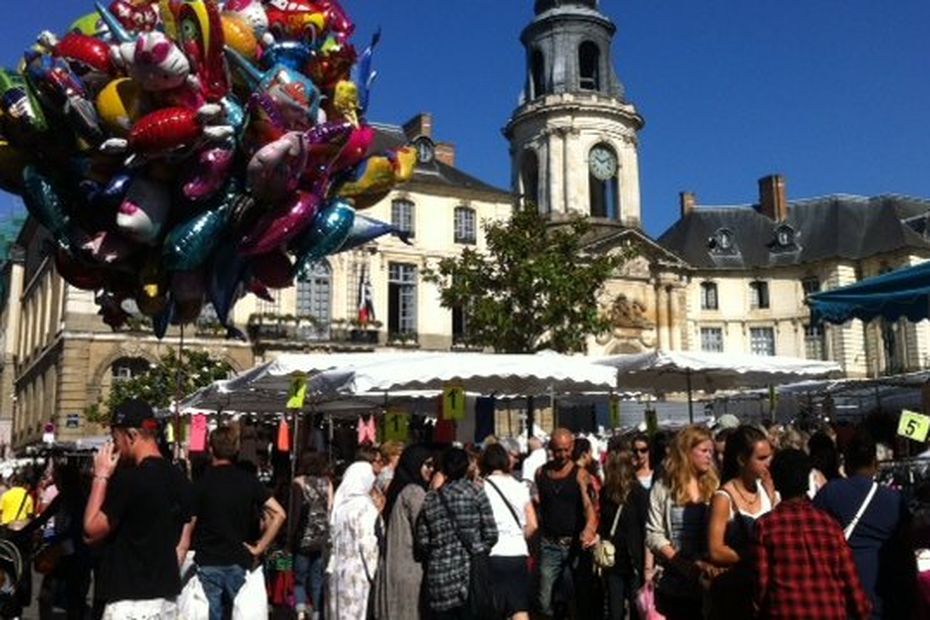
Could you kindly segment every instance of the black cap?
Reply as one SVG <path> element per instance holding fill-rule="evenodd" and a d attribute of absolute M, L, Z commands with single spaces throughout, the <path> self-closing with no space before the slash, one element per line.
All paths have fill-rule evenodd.
<path fill-rule="evenodd" d="M 144 401 L 137 399 L 129 399 L 118 405 L 113 413 L 110 426 L 117 428 L 128 428 L 143 429 L 152 431 L 157 430 L 158 425 L 152 407 Z"/>

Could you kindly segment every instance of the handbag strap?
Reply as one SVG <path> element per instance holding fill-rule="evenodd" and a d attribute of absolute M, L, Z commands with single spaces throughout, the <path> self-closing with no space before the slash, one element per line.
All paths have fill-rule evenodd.
<path fill-rule="evenodd" d="M 862 504 L 851 521 L 844 530 L 845 539 L 848 541 L 851 537 L 858 523 L 871 502 L 877 490 L 878 486 L 877 482 L 873 482 L 871 487 Z"/>
<path fill-rule="evenodd" d="M 500 489 L 490 478 L 490 475 L 484 480 L 491 485 L 504 502 L 517 524 L 519 529 L 523 528 L 517 513 L 513 506 L 509 501 L 504 495 Z"/>
<path fill-rule="evenodd" d="M 474 554 L 470 545 L 462 532 L 456 519 L 448 504 L 446 499 L 443 494 L 442 489 L 438 489 L 437 494 L 444 509 L 452 524 L 457 537 L 469 556 L 473 556 Z"/>
<path fill-rule="evenodd" d="M 619 520 L 621 514 L 623 510 L 623 505 L 624 504 L 620 503 L 615 514 L 609 533 L 610 539 L 614 538 L 615 533 Z"/>

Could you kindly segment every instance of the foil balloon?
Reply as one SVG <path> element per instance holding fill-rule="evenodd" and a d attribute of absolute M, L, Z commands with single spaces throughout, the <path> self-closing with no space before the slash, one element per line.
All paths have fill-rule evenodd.
<path fill-rule="evenodd" d="M 320 203 L 320 197 L 317 193 L 297 191 L 295 203 L 283 210 L 271 212 L 263 216 L 255 226 L 255 232 L 245 236 L 240 244 L 240 252 L 245 256 L 265 254 L 283 246 L 309 226 L 318 212 Z"/>
<path fill-rule="evenodd" d="M 10 139 L 20 138 L 25 146 L 29 145 L 30 139 L 35 133 L 44 132 L 49 128 L 43 111 L 32 89 L 21 74 L 10 71 L 0 69 L 0 110 L 2 115 L 4 131 Z"/>
<path fill-rule="evenodd" d="M 178 46 L 164 34 L 159 32 L 149 32 L 141 35 L 133 41 L 125 42 L 115 48 L 114 63 L 145 90 L 157 92 L 177 89 L 186 84 L 191 71 L 190 62 Z"/>
<path fill-rule="evenodd" d="M 369 126 L 362 126 L 352 131 L 346 143 L 340 151 L 338 155 L 330 165 L 332 171 L 337 172 L 351 168 L 359 164 L 366 156 L 370 147 L 374 141 L 375 135 L 374 129 Z"/>
<path fill-rule="evenodd" d="M 23 172 L 25 168 L 30 162 L 25 151 L 10 144 L 4 136 L 0 135 L 0 189 L 9 192 L 18 194 L 22 192 L 23 186 Z"/>
<path fill-rule="evenodd" d="M 135 0 L 116 0 L 109 5 L 109 10 L 125 29 L 134 32 L 146 32 L 154 30 L 158 23 L 158 14 L 150 2 Z"/>
<path fill-rule="evenodd" d="M 253 257 L 250 263 L 253 277 L 269 288 L 276 289 L 286 288 L 292 285 L 292 263 L 285 252 L 279 250 Z"/>
<path fill-rule="evenodd" d="M 390 223 L 385 222 L 356 213 L 353 224 L 343 244 L 338 249 L 339 253 L 351 250 L 371 242 L 378 238 L 389 234 L 394 236 L 407 245 L 411 244 L 409 231 L 404 231 Z"/>
<path fill-rule="evenodd" d="M 295 71 L 300 71 L 312 57 L 312 52 L 309 46 L 305 43 L 298 41 L 282 41 L 266 47 L 261 54 L 261 63 L 263 67 L 268 68 L 277 65 L 281 65 Z"/>
<path fill-rule="evenodd" d="M 268 29 L 275 38 L 299 39 L 313 39 L 322 31 L 326 24 L 326 16 L 315 3 L 306 0 L 267 0 L 265 10 L 268 21 Z"/>
<path fill-rule="evenodd" d="M 317 121 L 321 97 L 320 91 L 312 81 L 298 72 L 279 64 L 264 72 L 261 71 L 247 59 L 232 49 L 227 49 L 226 54 L 231 66 L 252 91 L 267 94 L 278 106 L 282 115 L 293 123 L 292 128 L 304 129 Z"/>
<path fill-rule="evenodd" d="M 65 250 L 60 248 L 55 252 L 54 259 L 57 273 L 70 285 L 82 290 L 93 291 L 103 289 L 107 281 L 107 275 L 104 270 L 89 268 Z"/>
<path fill-rule="evenodd" d="M 293 250 L 298 257 L 295 267 L 298 278 L 303 279 L 309 276 L 314 262 L 328 255 L 336 252 L 345 242 L 353 226 L 355 218 L 355 210 L 346 202 L 336 199 L 317 215 L 309 229 L 293 241 Z"/>
<path fill-rule="evenodd" d="M 169 31 L 169 35 L 178 40 L 184 53 L 190 62 L 196 85 L 203 97 L 210 102 L 216 102 L 223 98 L 229 90 L 224 53 L 224 31 L 215 0 L 188 0 L 178 5 L 175 17 L 177 32 Z"/>
<path fill-rule="evenodd" d="M 171 202 L 170 190 L 161 183 L 139 175 L 131 182 L 125 198 L 120 205 L 116 219 L 117 228 L 125 236 L 142 244 L 153 245 L 157 243 L 167 217 Z"/>
<path fill-rule="evenodd" d="M 137 250 L 137 246 L 117 234 L 110 231 L 101 231 L 88 238 L 80 246 L 80 250 L 84 252 L 96 262 L 105 265 L 118 265 L 123 263 Z"/>
<path fill-rule="evenodd" d="M 100 146 L 106 152 L 121 152 L 127 149 L 146 155 L 161 155 L 196 145 L 203 140 L 213 140 L 218 141 L 230 138 L 234 133 L 232 127 L 223 124 L 211 125 L 212 119 L 220 118 L 222 108 L 215 104 L 207 104 L 196 111 L 182 107 L 162 108 L 143 117 L 132 127 L 128 139 L 111 138 Z"/>
<path fill-rule="evenodd" d="M 67 212 L 65 201 L 51 179 L 42 173 L 35 166 L 27 166 L 23 172 L 23 191 L 22 198 L 28 211 L 45 229 L 49 231 L 60 247 L 67 249 L 70 247 L 70 217 Z"/>
<path fill-rule="evenodd" d="M 55 41 L 52 50 L 55 56 L 63 58 L 84 83 L 96 89 L 109 81 L 115 70 L 111 57 L 109 45 L 95 37 L 76 33 L 68 33 L 59 41 Z"/>
<path fill-rule="evenodd" d="M 224 197 L 218 204 L 174 227 L 165 238 L 162 251 L 162 263 L 165 269 L 172 271 L 189 271 L 200 267 L 207 262 L 219 243 L 223 241 L 223 234 L 229 222 L 234 203 L 238 197 L 238 185 L 232 184 L 227 189 Z"/>
<path fill-rule="evenodd" d="M 372 206 L 384 198 L 395 184 L 396 180 L 394 163 L 387 157 L 381 156 L 373 156 L 363 161 L 363 170 L 359 179 L 342 185 L 336 193 L 341 198 L 351 198 L 356 209 L 363 209 Z"/>
<path fill-rule="evenodd" d="M 83 83 L 64 60 L 45 54 L 29 50 L 24 56 L 27 79 L 34 88 L 45 107 L 60 112 L 75 132 L 82 137 L 95 143 L 103 137 L 95 107 L 88 97 L 88 92 Z"/>
<path fill-rule="evenodd" d="M 105 128 L 117 136 L 127 136 L 135 122 L 139 120 L 145 113 L 147 106 L 144 92 L 136 82 L 129 78 L 119 78 L 107 84 L 97 95 L 96 106 L 101 121 Z"/>
<path fill-rule="evenodd" d="M 195 270 L 191 271 L 182 271 L 174 272 L 171 277 L 170 290 L 174 313 L 172 323 L 182 324 L 192 322 L 199 317 L 202 309 L 205 290 L 205 279 L 202 270 Z"/>
<path fill-rule="evenodd" d="M 139 276 L 138 289 L 135 296 L 135 300 L 138 308 L 145 315 L 153 318 L 163 314 L 169 307 L 167 279 L 160 267 L 155 257 L 150 256 L 144 263 Z"/>
<path fill-rule="evenodd" d="M 249 60 L 254 61 L 258 59 L 259 53 L 259 45 L 254 30 L 244 18 L 234 13 L 225 12 L 221 14 L 221 22 L 225 41 L 227 46 Z"/>
<path fill-rule="evenodd" d="M 225 325 L 229 324 L 229 315 L 238 298 L 244 294 L 243 282 L 246 278 L 247 266 L 246 259 L 240 255 L 234 243 L 221 242 L 217 248 L 208 270 L 207 295 L 221 324 Z"/>
<path fill-rule="evenodd" d="M 252 30 L 254 35 L 258 40 L 262 40 L 268 31 L 269 23 L 268 17 L 264 7 L 260 0 L 227 0 L 224 8 L 226 13 L 237 17 L 243 20 Z"/>
<path fill-rule="evenodd" d="M 197 156 L 197 163 L 186 172 L 182 174 L 182 193 L 189 201 L 198 202 L 210 198 L 224 185 L 230 173 L 234 158 L 233 145 L 227 144 L 222 146 L 204 149 Z"/>
<path fill-rule="evenodd" d="M 102 40 L 108 36 L 109 32 L 107 26 L 100 17 L 99 13 L 95 12 L 84 15 L 74 21 L 69 28 L 69 32 L 72 32 L 100 38 Z"/>
<path fill-rule="evenodd" d="M 261 148 L 252 158 L 248 165 L 247 174 L 249 188 L 253 195 L 269 201 L 281 200 L 296 189 L 307 162 L 306 138 L 302 132 L 289 132 L 277 140 Z"/>

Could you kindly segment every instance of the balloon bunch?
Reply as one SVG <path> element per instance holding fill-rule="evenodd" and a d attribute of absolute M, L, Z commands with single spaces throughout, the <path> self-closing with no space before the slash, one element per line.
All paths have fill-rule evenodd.
<path fill-rule="evenodd" d="M 178 0 L 117 0 L 76 21 L 69 32 L 60 37 L 43 31 L 17 70 L 0 70 L 0 188 L 20 194 L 30 214 L 48 231 L 57 271 L 73 286 L 94 291 L 104 321 L 116 330 L 135 312 L 150 316 L 159 338 L 170 325 L 196 320 L 204 303 L 211 303 L 224 326 L 236 301 L 249 292 L 269 299 L 269 289 L 288 287 L 326 255 L 351 249 L 386 234 L 404 235 L 392 226 L 357 213 L 384 198 L 394 185 L 412 177 L 416 153 L 409 147 L 374 154 L 375 130 L 363 121 L 373 80 L 372 57 L 379 35 L 359 54 L 349 41 L 355 26 L 336 0 Z"/>

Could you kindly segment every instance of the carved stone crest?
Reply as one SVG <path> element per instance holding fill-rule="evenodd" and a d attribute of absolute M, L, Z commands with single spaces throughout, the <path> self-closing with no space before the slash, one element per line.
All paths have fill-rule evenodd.
<path fill-rule="evenodd" d="M 614 300 L 608 312 L 608 317 L 611 323 L 614 328 L 627 329 L 631 328 L 638 329 L 648 329 L 653 327 L 653 323 L 649 319 L 646 314 L 647 310 L 646 305 L 637 300 L 630 300 L 626 295 L 621 293 Z"/>

